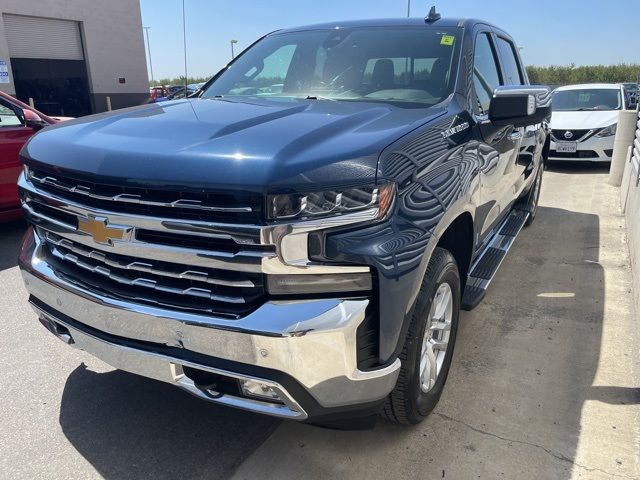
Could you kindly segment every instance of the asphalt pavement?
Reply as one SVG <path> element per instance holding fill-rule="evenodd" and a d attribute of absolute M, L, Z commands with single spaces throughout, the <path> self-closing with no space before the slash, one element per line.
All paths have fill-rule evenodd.
<path fill-rule="evenodd" d="M 30 308 L 15 261 L 24 223 L 0 225 L 0 460 L 0 479 L 179 479 L 388 478 L 515 479 L 640 478 L 640 339 L 631 294 L 631 273 L 623 217 L 618 210 L 617 189 L 606 183 L 606 170 L 593 166 L 553 167 L 545 174 L 539 215 L 532 226 L 524 230 L 501 268 L 484 301 L 473 312 L 463 313 L 451 373 L 440 404 L 428 419 L 416 427 L 402 427 L 380 420 L 373 431 L 342 432 L 286 422 L 207 404 L 171 386 L 118 371 L 84 353 L 69 348 L 42 328 Z"/>

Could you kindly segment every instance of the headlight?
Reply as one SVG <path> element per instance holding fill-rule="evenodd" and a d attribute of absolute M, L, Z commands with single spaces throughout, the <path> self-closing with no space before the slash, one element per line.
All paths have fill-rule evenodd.
<path fill-rule="evenodd" d="M 615 123 L 611 125 L 600 130 L 595 136 L 598 137 L 607 137 L 612 136 L 616 134 L 617 127 L 617 123 Z"/>
<path fill-rule="evenodd" d="M 373 208 L 379 208 L 378 218 L 383 218 L 391 207 L 395 191 L 395 184 L 390 183 L 380 186 L 362 187 L 338 190 L 298 194 L 287 194 L 269 195 L 267 200 L 269 220 L 297 220 L 312 219 L 340 215 Z"/>

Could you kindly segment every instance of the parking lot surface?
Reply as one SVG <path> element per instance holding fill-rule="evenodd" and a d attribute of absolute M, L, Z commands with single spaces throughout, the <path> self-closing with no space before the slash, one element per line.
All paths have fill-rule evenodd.
<path fill-rule="evenodd" d="M 0 478 L 15 479 L 63 478 L 239 478 L 347 478 L 356 479 L 388 478 L 517 479 L 640 478 L 640 347 L 637 315 L 633 311 L 630 268 L 623 216 L 618 212 L 617 189 L 606 184 L 607 171 L 589 166 L 553 167 L 545 175 L 540 208 L 535 224 L 523 231 L 498 273 L 484 301 L 472 312 L 463 312 L 451 373 L 440 404 L 426 422 L 414 427 L 400 427 L 381 420 L 373 431 L 342 432 L 285 422 L 209 405 L 173 387 L 118 371 L 81 352 L 70 349 L 42 328 L 29 307 L 16 264 L 17 248 L 24 225 L 0 226 L 0 358 L 3 368 L 0 385 Z"/>

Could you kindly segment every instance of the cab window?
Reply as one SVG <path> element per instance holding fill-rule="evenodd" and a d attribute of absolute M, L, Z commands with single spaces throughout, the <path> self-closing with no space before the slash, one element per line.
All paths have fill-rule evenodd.
<path fill-rule="evenodd" d="M 513 43 L 501 37 L 497 37 L 497 46 L 502 62 L 505 84 L 508 85 L 524 85 L 523 77 L 517 58 L 515 47 Z"/>
<path fill-rule="evenodd" d="M 476 109 L 476 113 L 483 114 L 488 114 L 490 102 L 493 95 L 493 91 L 501 84 L 501 80 L 498 65 L 496 61 L 496 57 L 492 43 L 488 33 L 482 33 L 477 36 L 474 55 L 473 74 L 473 83 L 477 101 Z"/>

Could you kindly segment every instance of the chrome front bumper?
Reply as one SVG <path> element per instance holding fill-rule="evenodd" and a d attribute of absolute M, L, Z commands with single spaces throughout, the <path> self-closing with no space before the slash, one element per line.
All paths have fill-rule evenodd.
<path fill-rule="evenodd" d="M 304 405 L 276 381 L 269 378 L 257 378 L 282 393 L 286 408 L 243 398 L 207 398 L 182 373 L 182 366 L 189 366 L 240 379 L 254 376 L 215 367 L 216 359 L 283 373 L 293 379 L 323 408 L 353 406 L 382 400 L 395 386 L 400 366 L 400 360 L 377 370 L 363 372 L 357 369 L 356 348 L 356 329 L 364 319 L 369 299 L 331 299 L 267 303 L 249 315 L 239 320 L 217 318 L 135 304 L 96 294 L 70 283 L 43 260 L 42 246 L 36 234 L 31 229 L 25 239 L 20 257 L 23 277 L 39 317 L 54 321 L 68 328 L 76 346 L 121 369 L 174 384 L 211 401 L 263 413 L 302 420 L 307 418 Z M 187 353 L 191 352 L 211 358 L 212 362 L 193 362 L 156 352 L 132 348 L 118 342 L 117 338 L 146 343 Z M 72 319 L 77 325 L 64 319 Z"/>

